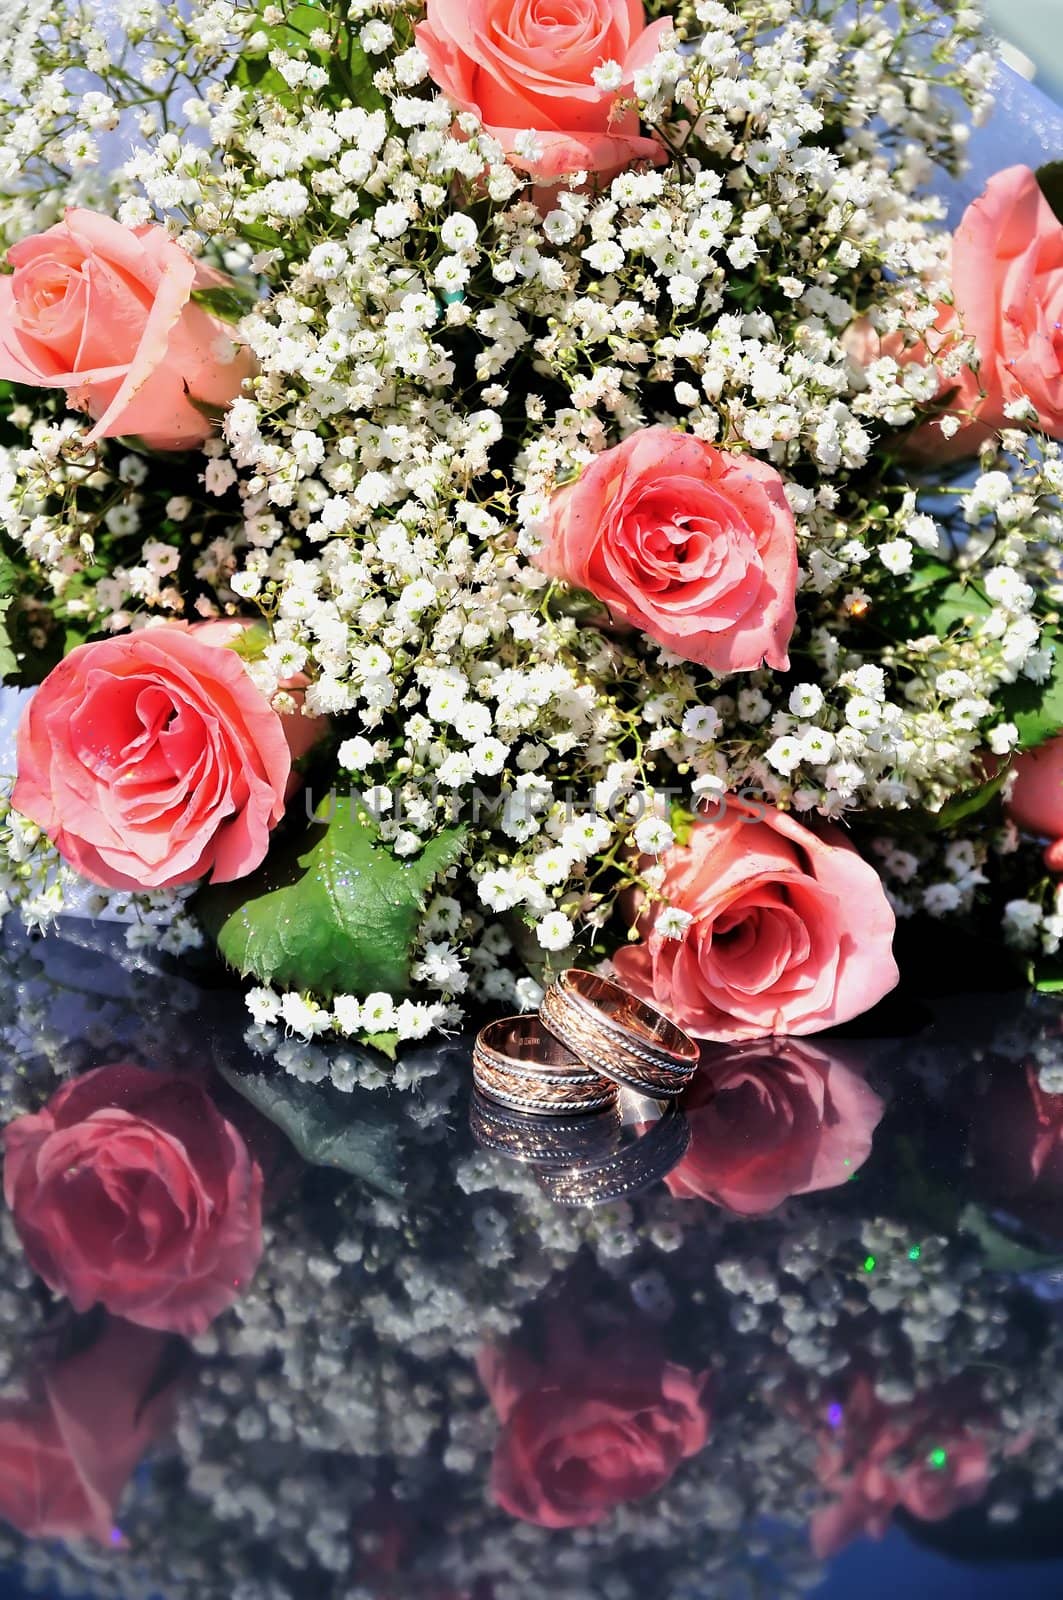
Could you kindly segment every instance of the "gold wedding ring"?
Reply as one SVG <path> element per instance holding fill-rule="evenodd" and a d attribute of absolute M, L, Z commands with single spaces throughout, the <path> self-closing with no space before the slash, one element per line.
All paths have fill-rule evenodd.
<path fill-rule="evenodd" d="M 543 1024 L 588 1070 L 647 1097 L 672 1099 L 682 1094 L 694 1077 L 700 1057 L 699 1045 L 666 1016 L 610 980 L 581 969 L 569 968 L 561 973 L 545 994 L 538 1014 Z"/>
<path fill-rule="evenodd" d="M 518 1112 L 549 1117 L 580 1115 L 614 1108 L 619 1097 L 616 1083 L 594 1071 L 568 1049 L 564 1041 L 543 1026 L 537 1016 L 525 1015 L 506 1018 L 487 1024 L 478 1034 L 473 1049 L 473 1076 L 477 1089 L 496 1102 Z"/>

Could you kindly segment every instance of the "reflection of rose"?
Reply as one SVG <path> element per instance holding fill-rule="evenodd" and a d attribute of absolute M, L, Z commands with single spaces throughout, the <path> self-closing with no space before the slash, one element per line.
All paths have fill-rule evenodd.
<path fill-rule="evenodd" d="M 119 1501 L 134 1468 L 155 1439 L 170 1426 L 177 1391 L 173 1379 L 158 1385 L 167 1343 L 166 1337 L 112 1319 L 92 1347 L 55 1365 L 42 1376 L 37 1391 L 25 1400 L 0 1402 L 0 1517 L 31 1538 L 90 1538 L 109 1546 L 121 1541 L 113 1522 Z"/>
<path fill-rule="evenodd" d="M 1063 1095 L 1046 1093 L 1040 1086 L 1037 1065 L 1000 1064 L 985 1095 L 975 1102 L 971 1115 L 970 1144 L 978 1184 L 991 1200 L 1002 1202 L 1026 1223 L 1056 1237 L 1063 1237 Z"/>
<path fill-rule="evenodd" d="M 986 1444 L 972 1431 L 963 1413 L 969 1409 L 955 1387 L 898 1407 L 887 1407 L 876 1398 L 871 1380 L 862 1374 L 851 1383 L 844 1405 L 830 1406 L 834 1430 L 824 1433 L 817 1471 L 821 1483 L 835 1499 L 812 1519 L 811 1540 L 817 1557 L 830 1557 L 859 1535 L 882 1537 L 895 1510 L 903 1509 L 922 1521 L 937 1521 L 980 1499 L 988 1485 L 989 1461 Z"/>
<path fill-rule="evenodd" d="M 770 1211 L 789 1196 L 835 1187 L 850 1179 L 869 1156 L 873 1133 L 883 1113 L 883 1103 L 858 1075 L 828 1053 L 803 1042 L 781 1041 L 765 1045 L 706 1051 L 693 1087 L 682 1101 L 692 1135 L 687 1154 L 666 1181 L 678 1197 L 707 1199 L 739 1213 L 754 1215 Z"/>
<path fill-rule="evenodd" d="M 261 1172 L 236 1129 L 221 1116 L 204 1090 L 186 1077 L 125 1064 L 102 1067 L 64 1086 L 39 1113 L 19 1118 L 5 1129 L 4 1194 L 32 1267 L 81 1312 L 97 1303 L 144 1326 L 196 1336 L 248 1286 L 261 1253 Z"/>
<path fill-rule="evenodd" d="M 480 1355 L 479 1372 L 503 1428 L 493 1460 L 491 1484 L 495 1499 L 508 1513 L 525 1521 L 552 1528 L 590 1525 L 603 1520 L 614 1506 L 655 1493 L 671 1478 L 681 1461 L 702 1449 L 708 1437 L 709 1415 L 705 1393 L 706 1377 L 665 1361 L 650 1345 L 614 1339 L 591 1352 L 576 1326 L 557 1317 L 548 1331 L 546 1352 L 540 1363 L 512 1345 L 489 1348 Z"/>

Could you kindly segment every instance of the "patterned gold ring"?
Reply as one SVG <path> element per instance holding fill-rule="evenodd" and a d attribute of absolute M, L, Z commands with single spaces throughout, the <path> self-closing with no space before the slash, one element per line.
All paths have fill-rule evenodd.
<path fill-rule="evenodd" d="M 473 1077 L 477 1088 L 487 1097 L 513 1110 L 539 1116 L 570 1116 L 610 1109 L 617 1104 L 618 1090 L 615 1082 L 592 1071 L 534 1016 L 509 1017 L 487 1024 L 479 1033 L 473 1046 Z"/>
<path fill-rule="evenodd" d="M 674 1098 L 682 1094 L 695 1075 L 700 1057 L 699 1045 L 670 1019 L 620 986 L 596 974 L 574 968 L 564 970 L 546 992 L 538 1014 L 546 1027 L 589 1069 L 639 1093 L 655 1098 Z"/>

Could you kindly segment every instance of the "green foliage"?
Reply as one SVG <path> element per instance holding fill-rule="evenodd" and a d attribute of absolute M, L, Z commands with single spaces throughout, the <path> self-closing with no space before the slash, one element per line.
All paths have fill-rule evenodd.
<path fill-rule="evenodd" d="M 1063 960 L 1058 956 L 1042 956 L 1028 962 L 1026 977 L 1030 986 L 1039 992 L 1049 994 L 1063 993 Z"/>
<path fill-rule="evenodd" d="M 254 288 L 249 284 L 243 285 L 235 283 L 228 285 L 217 285 L 193 290 L 190 297 L 192 301 L 217 318 L 224 321 L 234 323 L 240 320 L 255 302 L 257 297 Z"/>
<path fill-rule="evenodd" d="M 1053 652 L 1051 670 L 1045 682 L 1037 683 L 1024 679 L 1006 688 L 1001 697 L 1008 716 L 1018 728 L 1021 749 L 1030 749 L 1044 742 L 1063 728 L 1063 660 L 1059 635 L 1055 627 L 1047 627 L 1042 632 L 1043 643 Z"/>
<path fill-rule="evenodd" d="M 263 656 L 270 642 L 270 630 L 264 622 L 254 622 L 249 626 L 243 629 L 227 647 L 245 661 L 255 661 Z"/>
<path fill-rule="evenodd" d="M 994 800 L 1002 788 L 1010 769 L 1005 764 L 998 773 L 978 788 L 955 796 L 935 814 L 934 825 L 937 830 L 950 829 L 978 814 Z"/>
<path fill-rule="evenodd" d="M 366 1035 L 364 1039 L 365 1044 L 385 1055 L 390 1061 L 395 1062 L 397 1058 L 397 1051 L 400 1037 L 396 1031 Z"/>
<path fill-rule="evenodd" d="M 928 562 L 912 576 L 898 602 L 884 609 L 883 622 L 894 632 L 906 632 L 909 639 L 933 633 L 941 638 L 959 629 L 969 629 L 992 610 L 992 603 L 975 582 L 956 579 L 951 568 L 940 562 Z M 1058 629 L 1050 624 L 1042 627 L 1043 644 L 1052 651 L 1052 668 L 1043 684 L 1023 678 L 998 690 L 997 703 L 1002 719 L 1014 722 L 1019 732 L 1019 749 L 1032 749 L 1063 729 L 1063 657 Z M 950 809 L 949 823 L 965 819 L 991 800 L 1002 780 L 994 780 L 994 785 L 959 798 Z"/>
<path fill-rule="evenodd" d="M 0 681 L 8 681 L 18 674 L 18 661 L 8 629 L 8 615 L 17 590 L 17 571 L 7 557 L 0 553 Z"/>
<path fill-rule="evenodd" d="M 383 1193 L 399 1199 L 405 1190 L 399 1163 L 394 1117 L 380 1101 L 378 1094 L 374 1101 L 367 1092 L 341 1093 L 328 1084 L 309 1084 L 278 1070 L 247 1074 L 218 1060 L 218 1070 L 225 1081 L 286 1135 L 299 1155 L 310 1164 L 338 1169 L 358 1178 Z"/>
<path fill-rule="evenodd" d="M 876 619 L 892 638 L 916 638 L 932 634 L 942 636 L 959 625 L 969 626 L 991 609 L 989 599 L 971 584 L 957 579 L 952 568 L 941 561 L 931 560 L 923 563 L 912 573 L 901 590 L 876 608 Z"/>
<path fill-rule="evenodd" d="M 376 829 L 347 795 L 324 800 L 307 834 L 273 851 L 259 871 L 238 883 L 206 888 L 197 899 L 197 910 L 224 959 L 244 976 L 327 997 L 337 992 L 403 994 L 409 991 L 411 955 L 427 891 L 437 878 L 460 857 L 465 837 L 461 828 L 443 830 L 411 861 L 400 860 L 378 839 Z"/>
<path fill-rule="evenodd" d="M 270 50 L 281 50 L 289 59 L 301 59 L 328 71 L 329 83 L 318 92 L 321 103 L 334 108 L 346 101 L 369 110 L 382 108 L 385 103 L 373 84 L 373 68 L 359 43 L 344 22 L 347 8 L 333 0 L 308 0 L 286 7 L 282 22 L 268 25 L 262 22 L 252 31 L 266 35 L 269 42 L 266 50 L 252 53 L 245 47 L 229 73 L 228 82 L 259 95 L 267 94 L 293 109 L 299 97 L 269 60 Z M 320 49 L 310 43 L 314 32 L 327 32 L 330 40 L 328 49 Z M 258 0 L 257 10 L 260 14 L 272 6 L 272 0 Z"/>
<path fill-rule="evenodd" d="M 688 844 L 697 820 L 696 813 L 676 800 L 671 804 L 669 821 L 676 838 L 676 842 L 680 847 L 684 847 Z"/>

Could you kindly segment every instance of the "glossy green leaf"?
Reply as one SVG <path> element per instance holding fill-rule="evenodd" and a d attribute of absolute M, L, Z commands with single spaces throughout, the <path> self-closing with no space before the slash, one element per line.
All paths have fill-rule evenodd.
<path fill-rule="evenodd" d="M 227 81 L 258 95 L 270 95 L 288 107 L 293 107 L 302 91 L 294 90 L 268 58 L 271 50 L 281 50 L 287 59 L 302 59 L 328 72 L 328 83 L 315 95 L 323 104 L 336 107 L 346 101 L 367 109 L 380 109 L 384 103 L 372 80 L 374 71 L 363 49 L 346 24 L 347 8 L 337 0 L 307 0 L 287 7 L 280 23 L 260 23 L 247 38 L 261 32 L 268 41 L 266 49 L 253 52 L 245 48 L 233 65 Z M 328 33 L 330 41 L 327 50 L 310 44 L 314 33 Z M 256 10 L 274 9 L 269 0 L 260 0 Z"/>
<path fill-rule="evenodd" d="M 960 625 L 969 627 L 988 614 L 991 609 L 991 604 L 987 597 L 971 583 L 953 581 L 933 593 L 932 608 L 929 613 L 930 631 L 943 635 Z"/>
<path fill-rule="evenodd" d="M 390 1196 L 400 1198 L 405 1190 L 400 1165 L 394 1115 L 365 1092 L 340 1093 L 329 1084 L 309 1084 L 281 1071 L 243 1073 L 219 1061 L 218 1069 L 225 1081 L 286 1135 L 300 1156 L 310 1164 L 340 1169 Z"/>
<path fill-rule="evenodd" d="M 465 837 L 463 828 L 446 829 L 431 839 L 418 857 L 404 861 L 378 840 L 374 824 L 357 810 L 350 796 L 327 797 L 307 834 L 271 853 L 260 870 L 238 883 L 206 888 L 197 900 L 197 910 L 226 961 L 247 977 L 328 997 L 337 992 L 403 994 L 409 990 L 411 955 L 427 890 L 461 855 Z"/>
<path fill-rule="evenodd" d="M 1052 650 L 1052 666 L 1048 679 L 1042 683 L 1035 683 L 1028 679 L 1022 679 L 1001 691 L 1000 698 L 1005 714 L 1018 728 L 1021 749 L 1034 748 L 1063 729 L 1063 656 L 1060 639 L 1054 627 L 1043 630 L 1043 640 Z"/>
<path fill-rule="evenodd" d="M 934 827 L 939 830 L 949 829 L 979 813 L 994 800 L 999 793 L 1007 777 L 1009 769 L 1006 765 L 996 775 L 978 788 L 958 795 L 948 802 L 934 815 Z"/>
<path fill-rule="evenodd" d="M 6 556 L 0 553 L 0 681 L 7 681 L 17 676 L 19 664 L 8 627 L 7 616 L 18 589 L 18 575 L 14 566 Z"/>
<path fill-rule="evenodd" d="M 396 1062 L 399 1036 L 396 1031 L 364 1035 L 365 1044 L 378 1051 L 388 1058 L 391 1062 Z"/>
<path fill-rule="evenodd" d="M 221 320 L 234 323 L 240 320 L 254 303 L 257 297 L 251 285 L 234 285 L 216 285 L 192 291 L 191 299 L 210 314 Z"/>

